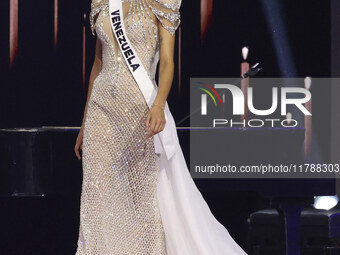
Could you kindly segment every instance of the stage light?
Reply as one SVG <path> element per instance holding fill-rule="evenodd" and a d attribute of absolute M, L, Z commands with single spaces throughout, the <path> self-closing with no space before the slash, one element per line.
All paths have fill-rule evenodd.
<path fill-rule="evenodd" d="M 338 196 L 315 196 L 314 199 L 314 203 L 313 205 L 315 209 L 321 209 L 328 210 L 333 208 L 337 205 L 339 200 Z"/>
<path fill-rule="evenodd" d="M 276 57 L 281 73 L 283 77 L 297 77 L 297 75 L 290 43 L 288 34 L 286 26 L 287 21 L 286 20 L 284 7 L 281 2 L 282 1 L 274 0 L 270 1 L 266 0 L 261 0 L 264 13 L 265 14 L 270 34 L 272 38 L 276 53 Z"/>

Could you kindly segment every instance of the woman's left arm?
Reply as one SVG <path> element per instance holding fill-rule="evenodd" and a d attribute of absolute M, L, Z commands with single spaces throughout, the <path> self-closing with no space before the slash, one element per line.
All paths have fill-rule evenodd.
<path fill-rule="evenodd" d="M 159 79 L 158 83 L 159 85 L 157 95 L 149 112 L 147 116 L 146 122 L 146 126 L 148 129 L 148 137 L 156 134 L 164 129 L 165 123 L 164 109 L 166 102 L 168 96 L 172 85 L 174 72 L 174 60 L 175 34 L 171 35 L 162 25 L 160 21 L 158 21 L 158 27 L 160 42 L 160 49 L 159 72 Z"/>

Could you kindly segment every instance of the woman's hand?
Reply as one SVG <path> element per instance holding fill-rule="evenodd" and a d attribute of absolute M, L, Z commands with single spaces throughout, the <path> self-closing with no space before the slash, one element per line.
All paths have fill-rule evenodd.
<path fill-rule="evenodd" d="M 153 105 L 150 110 L 147 116 L 146 123 L 146 127 L 148 130 L 147 136 L 148 138 L 158 133 L 164 129 L 166 121 L 165 119 L 164 110 L 161 106 L 157 105 Z"/>
<path fill-rule="evenodd" d="M 82 151 L 83 137 L 83 125 L 80 129 L 80 130 L 77 137 L 76 142 L 74 149 L 76 155 L 79 161 L 81 158 L 79 151 L 79 147 Z"/>

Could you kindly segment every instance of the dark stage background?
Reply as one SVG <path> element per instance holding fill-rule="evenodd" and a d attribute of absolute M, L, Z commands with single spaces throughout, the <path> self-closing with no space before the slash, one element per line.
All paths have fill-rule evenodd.
<path fill-rule="evenodd" d="M 331 77 L 331 18 L 330 0 L 214 0 L 211 25 L 206 31 L 205 38 L 201 38 L 201 13 L 199 0 L 183 0 L 181 10 L 182 22 L 177 37 L 175 62 L 181 67 L 181 72 L 175 71 L 174 83 L 168 101 L 176 122 L 189 114 L 189 89 L 190 77 L 236 77 L 240 76 L 241 50 L 242 46 L 249 46 L 250 51 L 248 61 L 251 65 L 259 61 L 264 68 L 257 77 Z M 0 23 L 4 29 L 0 38 L 0 68 L 1 72 L 0 115 L 0 128 L 51 126 L 80 126 L 86 99 L 88 81 L 94 56 L 95 40 L 90 31 L 88 16 L 90 8 L 90 0 L 58 0 L 58 41 L 54 45 L 54 0 L 18 0 L 18 40 L 17 53 L 11 65 L 9 50 L 10 46 L 10 0 L 0 2 Z M 38 197 L 28 201 L 23 198 L 2 198 L 0 218 L 3 228 L 0 235 L 7 243 L 1 243 L 0 254 L 72 254 L 63 251 L 74 249 L 78 230 L 74 225 L 78 220 L 79 204 L 73 202 L 78 200 L 79 192 L 69 197 L 43 198 L 45 203 L 40 203 Z M 204 196 L 220 221 L 227 226 L 238 242 L 243 243 L 241 224 L 248 214 L 266 203 L 255 195 L 207 193 Z M 319 105 L 323 101 L 323 108 L 315 108 L 313 115 L 313 130 L 317 135 L 322 158 L 329 161 L 330 125 L 329 127 L 330 87 L 312 86 L 313 104 Z M 268 8 L 276 8 L 284 27 L 276 26 L 274 16 L 268 17 Z M 75 186 L 80 191 L 80 173 L 75 180 Z M 85 26 L 85 48 L 83 48 L 83 26 Z M 239 208 L 229 213 L 225 215 L 225 210 Z M 21 244 L 23 249 L 10 247 Z M 180 126 L 190 126 L 189 120 Z M 234 222 L 227 219 L 242 217 Z M 53 231 L 46 234 L 45 228 Z M 270 20 L 274 22 L 271 27 Z M 178 57 L 179 48 L 181 53 Z"/>
<path fill-rule="evenodd" d="M 176 72 L 174 82 L 169 101 L 175 119 L 179 120 L 189 112 L 189 77 L 238 77 L 240 72 L 241 50 L 242 46 L 249 46 L 250 50 L 248 61 L 252 64 L 259 61 L 264 68 L 258 77 L 297 77 L 330 77 L 330 67 L 331 42 L 330 33 L 330 2 L 322 0 L 309 0 L 286 1 L 281 0 L 267 1 L 280 3 L 280 14 L 287 29 L 271 29 L 265 14 L 265 9 L 261 0 L 242 0 L 238 1 L 214 0 L 212 22 L 203 41 L 200 37 L 200 1 L 183 0 L 181 10 L 182 19 L 181 30 L 181 66 L 180 89 L 179 84 L 178 72 Z M 9 1 L 0 1 L 1 23 L 5 29 L 0 39 L 2 83 L 0 124 L 2 128 L 17 127 L 27 127 L 47 125 L 80 126 L 87 90 L 87 85 L 94 54 L 95 39 L 90 32 L 88 19 L 83 16 L 89 13 L 90 0 L 78 1 L 59 0 L 58 17 L 58 41 L 55 48 L 53 42 L 53 26 L 54 0 L 36 0 L 28 1 L 18 0 L 18 50 L 17 57 L 10 71 L 9 64 Z M 279 32 L 285 36 L 289 44 L 279 50 L 285 55 L 292 55 L 292 66 L 286 67 L 295 71 L 283 74 L 279 64 L 283 60 L 276 53 L 272 37 Z M 82 80 L 83 50 L 83 25 L 86 26 L 86 75 L 85 87 Z M 313 94 L 327 97 L 327 89 Z M 178 64 L 177 53 L 175 59 Z"/>
<path fill-rule="evenodd" d="M 211 25 L 207 30 L 205 39 L 200 39 L 200 0 L 183 0 L 181 10 L 182 17 L 181 32 L 181 61 L 175 56 L 176 63 L 181 65 L 181 75 L 176 71 L 173 87 L 168 101 L 176 121 L 180 120 L 189 113 L 189 85 L 190 77 L 238 77 L 240 72 L 241 50 L 242 46 L 248 46 L 250 50 L 248 61 L 252 64 L 259 61 L 264 69 L 257 77 L 330 77 L 331 63 L 331 30 L 330 1 L 318 0 L 310 1 L 306 0 L 288 1 L 244 0 L 236 1 L 214 0 Z M 86 99 L 88 81 L 94 55 L 95 39 L 90 33 L 88 15 L 91 1 L 58 0 L 58 41 L 54 47 L 54 0 L 40 0 L 28 1 L 18 0 L 18 39 L 17 56 L 10 69 L 9 60 L 9 1 L 0 2 L 1 22 L 5 28 L 0 39 L 0 64 L 2 76 L 0 102 L 0 128 L 43 126 L 80 126 Z M 324 124 L 329 121 L 329 105 L 324 105 L 324 109 L 316 108 L 313 114 L 313 129 L 320 138 L 323 156 L 327 158 L 329 154 L 329 126 Z M 313 86 L 312 89 L 313 99 L 316 105 L 320 102 L 329 102 L 330 87 Z M 276 6 L 284 27 L 267 18 L 268 7 L 272 12 Z M 83 24 L 86 28 L 85 59 L 83 55 Z M 287 44 L 278 45 L 275 38 L 279 41 L 287 40 Z M 188 121 L 180 124 L 182 126 L 190 126 Z M 83 64 L 86 70 L 83 74 Z"/>
<path fill-rule="evenodd" d="M 182 1 L 181 12 L 182 16 L 181 33 L 181 60 L 176 53 L 175 59 L 181 70 L 181 76 L 176 70 L 174 82 L 168 101 L 176 122 L 180 120 L 189 113 L 189 85 L 190 77 L 238 77 L 240 73 L 241 51 L 242 46 L 248 46 L 250 50 L 248 61 L 251 65 L 259 61 L 264 68 L 257 77 L 330 77 L 331 63 L 331 31 L 330 2 L 322 0 L 309 1 L 305 0 L 289 1 L 243 0 L 237 1 L 215 0 L 213 6 L 211 25 L 206 32 L 206 37 L 201 40 L 200 33 L 200 1 Z M 1 22 L 5 28 L 0 39 L 1 67 L 0 128 L 43 126 L 80 126 L 86 99 L 88 80 L 94 56 L 95 38 L 90 33 L 88 17 L 90 5 L 90 0 L 79 1 L 58 0 L 58 41 L 54 47 L 54 0 L 40 0 L 28 1 L 18 0 L 18 38 L 17 57 L 10 68 L 9 61 L 9 1 L 0 2 Z M 329 105 L 324 105 L 324 109 L 316 108 L 313 114 L 313 129 L 320 139 L 323 156 L 327 158 L 329 154 L 329 126 L 324 124 L 329 121 Z M 320 102 L 329 102 L 330 87 L 313 86 L 312 89 L 313 99 L 316 105 Z M 269 9 L 278 5 L 278 12 L 285 27 L 279 24 L 271 26 L 266 15 L 266 4 L 270 3 Z M 83 24 L 86 28 L 85 58 L 83 54 Z M 275 36 L 279 42 L 286 39 L 287 43 L 279 46 L 275 42 Z M 189 120 L 180 125 L 189 127 Z M 179 48 L 177 43 L 177 54 Z"/>

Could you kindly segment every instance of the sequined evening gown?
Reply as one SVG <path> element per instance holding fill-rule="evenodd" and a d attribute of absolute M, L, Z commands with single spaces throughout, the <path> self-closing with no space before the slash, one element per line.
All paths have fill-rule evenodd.
<path fill-rule="evenodd" d="M 154 137 L 146 138 L 145 122 L 149 108 L 123 57 L 113 34 L 109 18 L 109 0 L 92 0 L 90 18 L 92 33 L 96 32 L 102 46 L 102 70 L 94 81 L 84 126 L 83 147 L 83 180 L 81 196 L 79 236 L 76 255 L 242 255 L 246 254 L 232 239 L 225 228 L 217 222 L 191 178 L 178 142 L 177 133 L 175 137 L 177 151 L 170 161 L 165 162 L 163 157 L 155 152 Z M 173 35 L 180 23 L 179 9 L 181 0 L 116 0 L 123 2 L 124 18 L 126 32 L 151 80 L 155 82 L 156 51 L 160 52 L 157 21 Z"/>
<path fill-rule="evenodd" d="M 146 118 L 149 109 L 139 88 L 128 68 L 112 32 L 109 16 L 109 0 L 96 1 L 92 0 L 90 17 L 92 33 L 96 33 L 102 44 L 102 69 L 94 82 L 84 126 L 83 147 L 83 181 L 81 197 L 80 222 L 77 255 L 129 255 L 166 255 L 164 233 L 157 201 L 157 184 L 159 155 L 155 153 L 153 137 L 146 138 L 147 131 L 145 126 Z M 155 52 L 159 46 L 157 20 L 155 15 L 153 20 L 151 15 L 167 8 L 156 1 L 134 0 L 125 0 L 122 6 L 127 6 L 124 21 L 128 36 L 150 77 L 152 73 L 152 65 Z M 164 25 L 172 34 L 177 26 L 168 27 L 164 18 Z M 172 20 L 173 24 L 179 24 L 179 20 Z"/>

